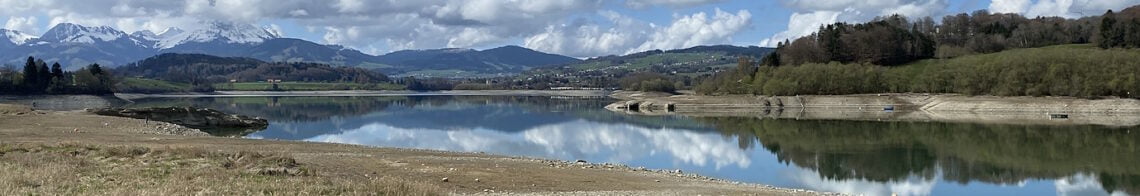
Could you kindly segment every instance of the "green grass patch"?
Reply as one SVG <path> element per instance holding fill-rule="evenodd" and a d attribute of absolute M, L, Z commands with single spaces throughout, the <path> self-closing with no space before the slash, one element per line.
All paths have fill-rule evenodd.
<path fill-rule="evenodd" d="M 129 77 L 127 78 L 122 78 L 116 86 L 118 92 L 139 93 L 153 93 L 176 92 L 185 92 L 190 91 L 191 85 L 184 83 L 171 82 L 159 80 L 140 78 Z"/>

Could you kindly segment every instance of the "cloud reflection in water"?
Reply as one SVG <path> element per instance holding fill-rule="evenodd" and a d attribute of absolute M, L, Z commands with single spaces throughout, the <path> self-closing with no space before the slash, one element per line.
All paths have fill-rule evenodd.
<path fill-rule="evenodd" d="M 486 152 L 498 154 L 527 156 L 567 160 L 580 159 L 622 163 L 657 156 L 668 156 L 680 163 L 704 167 L 710 164 L 718 169 L 729 164 L 746 169 L 751 163 L 749 153 L 738 147 L 736 139 L 713 133 L 704 133 L 675 129 L 656 129 L 624 124 L 611 124 L 577 120 L 562 123 L 539 126 L 517 133 L 509 133 L 479 128 L 456 130 L 410 129 L 400 128 L 378 123 L 371 123 L 355 129 L 346 130 L 341 133 L 322 135 L 306 139 L 308 141 L 355 144 L 379 146 L 474 152 Z"/>

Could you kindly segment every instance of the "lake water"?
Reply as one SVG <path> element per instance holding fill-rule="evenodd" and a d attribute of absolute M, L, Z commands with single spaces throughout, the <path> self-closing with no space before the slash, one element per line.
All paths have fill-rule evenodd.
<path fill-rule="evenodd" d="M 384 97 L 247 97 L 225 98 L 162 98 L 138 100 L 131 107 L 168 106 L 199 106 L 270 119 L 271 125 L 265 130 L 249 133 L 219 133 L 255 138 L 310 141 L 486 153 L 567 160 L 583 159 L 592 162 L 608 162 L 658 169 L 678 169 L 716 178 L 794 188 L 868 195 L 1067 195 L 1117 195 L 1140 194 L 1140 131 L 1134 127 L 999 125 L 923 122 L 878 122 L 762 119 L 745 117 L 636 116 L 614 113 L 601 108 L 615 100 L 604 98 L 579 98 L 500 96 L 388 96 Z"/>

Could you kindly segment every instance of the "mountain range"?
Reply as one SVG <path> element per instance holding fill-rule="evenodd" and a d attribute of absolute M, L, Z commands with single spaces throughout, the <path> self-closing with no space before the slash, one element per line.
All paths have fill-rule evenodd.
<path fill-rule="evenodd" d="M 92 63 L 97 63 L 110 67 L 116 67 L 165 53 L 189 53 L 228 57 L 244 57 L 273 62 L 309 62 L 369 68 L 391 75 L 411 74 L 427 71 L 447 71 L 490 74 L 517 73 L 537 67 L 575 63 L 582 60 L 566 56 L 544 53 L 517 46 L 508 46 L 485 50 L 454 48 L 426 50 L 404 50 L 376 56 L 338 45 L 326 45 L 300 39 L 286 38 L 265 28 L 252 25 L 223 22 L 205 22 L 200 29 L 188 30 L 170 28 L 158 33 L 145 30 L 131 33 L 127 33 L 107 26 L 91 27 L 68 23 L 57 24 L 42 35 L 36 36 L 13 30 L 0 29 L 0 63 L 19 65 L 30 55 L 51 62 L 59 62 L 71 71 Z"/>

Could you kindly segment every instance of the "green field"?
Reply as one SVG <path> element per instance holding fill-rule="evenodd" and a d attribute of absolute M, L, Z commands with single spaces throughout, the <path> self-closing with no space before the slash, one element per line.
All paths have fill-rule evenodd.
<path fill-rule="evenodd" d="M 185 92 L 191 90 L 191 85 L 183 83 L 170 82 L 150 79 L 128 77 L 130 78 L 122 78 L 116 86 L 119 92 L 142 93 L 154 93 L 177 92 Z"/>
<path fill-rule="evenodd" d="M 278 90 L 287 91 L 309 91 L 332 90 L 403 90 L 404 86 L 402 85 L 387 83 L 368 84 L 350 83 L 329 83 L 307 82 L 283 82 L 278 84 Z M 264 82 L 243 82 L 241 83 L 226 83 L 214 84 L 214 89 L 221 91 L 259 91 L 272 90 L 272 84 Z"/>

